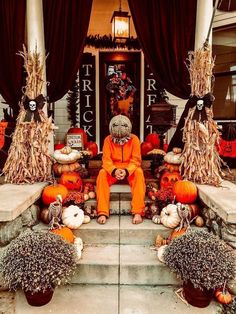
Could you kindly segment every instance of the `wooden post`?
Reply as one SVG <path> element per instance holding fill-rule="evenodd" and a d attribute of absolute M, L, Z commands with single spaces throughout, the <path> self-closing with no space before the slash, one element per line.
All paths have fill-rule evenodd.
<path fill-rule="evenodd" d="M 196 25 L 195 32 L 195 50 L 202 48 L 207 38 L 208 32 L 211 22 L 212 15 L 213 9 L 213 1 L 211 0 L 198 0 L 197 3 Z M 213 44 L 212 43 L 212 30 L 209 37 L 209 45 Z"/>
<path fill-rule="evenodd" d="M 41 61 L 43 65 L 43 76 L 44 82 L 43 86 L 42 91 L 43 96 L 46 97 L 47 95 L 46 82 L 46 74 L 45 53 L 44 30 L 43 11 L 43 7 L 42 0 L 27 0 L 26 12 L 27 40 L 27 48 L 28 52 L 33 52 L 37 46 L 37 52 L 40 53 Z M 47 106 L 45 105 L 43 109 L 44 112 L 47 117 Z"/>

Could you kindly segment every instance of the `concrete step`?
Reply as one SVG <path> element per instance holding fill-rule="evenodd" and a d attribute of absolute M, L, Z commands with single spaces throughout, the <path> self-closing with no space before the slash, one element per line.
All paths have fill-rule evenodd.
<path fill-rule="evenodd" d="M 81 284 L 116 284 L 149 285 L 177 285 L 181 283 L 174 274 L 170 272 L 169 268 L 158 260 L 156 252 L 150 246 L 134 245 L 103 245 L 98 246 L 85 246 L 82 256 L 82 259 L 79 261 L 77 269 L 71 281 L 72 283 Z"/>
<path fill-rule="evenodd" d="M 119 245 L 104 245 L 102 246 L 85 246 L 82 255 L 82 257 L 79 261 L 78 266 L 75 273 L 72 278 L 71 283 L 81 284 L 118 284 L 119 280 Z"/>
<path fill-rule="evenodd" d="M 94 218 L 89 224 L 83 224 L 78 230 L 74 230 L 74 234 L 79 237 L 81 237 L 84 243 L 91 244 L 97 243 L 98 244 L 114 243 L 117 244 L 129 244 L 152 245 L 155 241 L 156 235 L 160 234 L 164 237 L 168 237 L 172 230 L 161 225 L 154 224 L 151 220 L 145 219 L 144 218 L 143 223 L 136 225 L 132 224 L 132 216 L 130 215 L 123 216 L 111 215 L 110 217 L 104 225 L 99 225 Z"/>
<path fill-rule="evenodd" d="M 157 234 L 160 234 L 163 238 L 167 238 L 171 233 L 173 229 L 168 228 L 160 224 L 155 224 L 150 220 L 144 219 L 142 223 L 137 225 L 133 224 L 131 215 L 120 216 L 116 215 L 111 215 L 106 224 L 102 225 L 98 224 L 96 219 L 92 219 L 90 223 L 81 225 L 79 229 L 73 230 L 74 235 L 82 239 L 84 244 L 93 245 L 115 244 L 140 245 L 154 245 Z M 33 230 L 48 230 L 48 225 L 41 223 L 33 227 Z M 192 225 L 192 228 L 196 229 L 199 227 Z"/>
<path fill-rule="evenodd" d="M 132 199 L 129 185 L 114 185 L 111 187 L 110 202 L 110 214 L 118 214 L 125 215 L 130 214 L 131 210 L 131 199 Z M 86 201 L 85 205 L 90 205 L 96 207 L 97 205 L 96 199 L 91 199 L 87 201 Z M 147 196 L 145 199 L 145 203 L 150 203 L 151 201 Z"/>
<path fill-rule="evenodd" d="M 172 273 L 168 267 L 163 263 L 160 262 L 157 257 L 157 252 L 148 246 L 134 245 L 120 245 L 120 284 L 131 285 L 177 285 L 181 284 L 181 280 L 177 280 L 176 275 Z"/>
<path fill-rule="evenodd" d="M 176 296 L 175 292 L 176 288 L 170 287 L 131 286 L 107 285 L 71 285 L 69 286 L 63 286 L 56 288 L 52 300 L 46 305 L 42 307 L 34 308 L 28 304 L 22 291 L 17 291 L 15 298 L 15 305 L 10 313 L 21 314 L 30 314 L 34 313 L 41 314 L 49 313 L 68 314 L 127 314 L 181 314 L 185 313 L 198 314 L 211 314 L 222 313 L 221 305 L 213 301 L 207 308 L 198 308 L 186 305 Z"/>

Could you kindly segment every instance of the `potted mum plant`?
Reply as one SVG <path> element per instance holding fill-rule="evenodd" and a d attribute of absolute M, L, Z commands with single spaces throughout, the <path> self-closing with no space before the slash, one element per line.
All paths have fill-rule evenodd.
<path fill-rule="evenodd" d="M 5 283 L 12 290 L 22 289 L 29 304 L 35 306 L 41 306 L 48 303 L 53 296 L 54 288 L 62 283 L 66 283 L 76 266 L 77 256 L 74 247 L 59 236 L 49 232 L 35 232 L 27 230 L 20 235 L 9 244 L 2 257 L 1 262 L 1 269 Z"/>
<path fill-rule="evenodd" d="M 163 254 L 164 261 L 183 281 L 183 296 L 188 303 L 194 306 L 200 307 L 204 307 L 208 306 L 216 289 L 221 288 L 231 279 L 235 277 L 235 259 L 233 251 L 227 244 L 214 235 L 205 231 L 191 230 L 181 236 L 175 239 L 167 246 Z"/>

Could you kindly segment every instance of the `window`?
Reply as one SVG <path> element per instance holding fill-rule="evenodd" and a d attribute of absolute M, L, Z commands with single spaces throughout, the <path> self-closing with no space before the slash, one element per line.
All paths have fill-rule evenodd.
<path fill-rule="evenodd" d="M 232 25 L 225 28 L 221 28 L 213 30 L 213 56 L 217 57 L 215 60 L 214 75 L 215 77 L 214 90 L 213 92 L 216 99 L 213 105 L 214 117 L 217 120 L 236 120 L 236 25 Z"/>

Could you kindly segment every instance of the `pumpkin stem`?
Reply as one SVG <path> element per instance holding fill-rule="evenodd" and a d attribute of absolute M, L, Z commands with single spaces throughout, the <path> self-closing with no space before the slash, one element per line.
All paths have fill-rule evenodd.
<path fill-rule="evenodd" d="M 222 293 L 225 294 L 226 294 L 226 279 L 223 286 L 223 288 Z"/>

